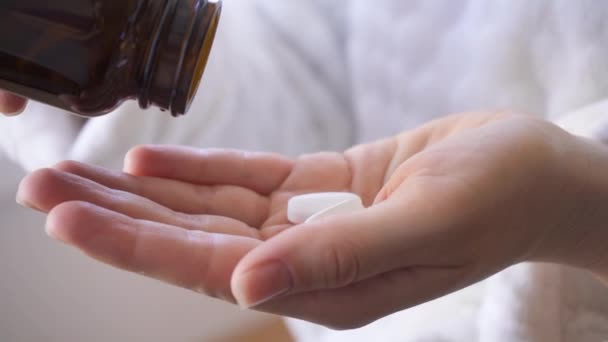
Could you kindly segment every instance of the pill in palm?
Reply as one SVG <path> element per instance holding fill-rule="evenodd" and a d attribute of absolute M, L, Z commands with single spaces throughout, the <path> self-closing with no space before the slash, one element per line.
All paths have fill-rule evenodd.
<path fill-rule="evenodd" d="M 291 223 L 298 224 L 306 222 L 311 222 L 326 217 L 338 214 L 352 212 L 358 210 L 364 209 L 361 198 L 357 195 L 352 193 L 334 192 L 328 192 L 324 193 L 313 193 L 294 197 L 288 201 L 288 219 Z"/>
<path fill-rule="evenodd" d="M 317 221 L 324 218 L 340 214 L 345 214 L 355 212 L 364 208 L 360 199 L 350 199 L 352 200 L 347 200 L 336 205 L 321 211 L 308 218 L 305 222 L 306 223 Z"/>

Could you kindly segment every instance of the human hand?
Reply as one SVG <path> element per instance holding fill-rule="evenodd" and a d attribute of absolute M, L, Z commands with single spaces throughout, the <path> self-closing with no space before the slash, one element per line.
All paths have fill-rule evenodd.
<path fill-rule="evenodd" d="M 140 273 L 255 309 L 312 321 L 335 328 L 358 327 L 392 313 L 438 297 L 478 281 L 510 265 L 525 260 L 555 261 L 585 266 L 586 261 L 571 249 L 587 230 L 575 232 L 571 229 L 574 222 L 586 227 L 588 222 L 580 215 L 591 202 L 582 200 L 583 188 L 571 179 L 578 177 L 568 162 L 576 162 L 577 140 L 551 124 L 525 117 L 480 113 L 448 117 L 393 138 L 353 148 L 343 154 L 321 153 L 290 160 L 275 155 L 172 147 L 139 147 L 127 154 L 124 174 L 72 162 L 34 173 L 22 182 L 18 195 L 21 202 L 48 213 L 47 232 L 58 239 L 75 246 L 94 258 L 127 270 Z M 369 209 L 297 226 L 290 225 L 285 214 L 288 199 L 300 193 L 346 191 L 359 194 Z"/>
<path fill-rule="evenodd" d="M 27 101 L 22 98 L 0 90 L 0 112 L 7 116 L 11 116 L 20 114 L 25 108 Z"/>

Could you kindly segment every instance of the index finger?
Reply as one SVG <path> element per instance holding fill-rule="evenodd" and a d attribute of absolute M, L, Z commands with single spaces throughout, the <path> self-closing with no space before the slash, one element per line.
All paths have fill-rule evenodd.
<path fill-rule="evenodd" d="M 285 180 L 293 169 L 294 161 L 276 154 L 268 153 L 256 153 L 243 151 L 223 149 L 202 149 L 180 146 L 139 146 L 130 151 L 125 158 L 125 172 L 140 176 L 166 178 L 203 185 L 233 185 L 248 188 L 261 194 L 266 195 L 277 189 Z"/>
<path fill-rule="evenodd" d="M 4 91 L 0 91 L 0 112 L 6 115 L 16 115 L 22 112 L 27 102 L 25 99 L 11 94 Z"/>
<path fill-rule="evenodd" d="M 66 202 L 52 209 L 47 220 L 46 229 L 49 235 L 79 249 L 91 257 L 118 268 L 137 273 L 222 299 L 232 300 L 233 296 L 230 289 L 230 278 L 234 268 L 242 257 L 261 243 L 259 240 L 245 237 L 193 231 L 161 223 L 135 219 L 85 202 Z"/>

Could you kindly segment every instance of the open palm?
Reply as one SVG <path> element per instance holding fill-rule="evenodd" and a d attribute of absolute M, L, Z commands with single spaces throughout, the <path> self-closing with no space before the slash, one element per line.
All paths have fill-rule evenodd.
<path fill-rule="evenodd" d="M 357 191 L 369 205 L 383 183 L 385 166 L 390 157 L 387 143 L 381 145 L 366 147 L 377 149 L 383 162 L 360 171 L 375 178 L 370 187 L 370 178 L 365 177 L 365 184 L 357 184 L 357 175 L 353 172 L 363 167 L 358 160 L 349 160 L 348 155 L 336 153 L 321 153 L 301 157 L 295 161 L 274 154 L 224 150 L 204 150 L 173 146 L 144 146 L 133 149 L 125 159 L 125 172 L 118 172 L 72 161 L 65 161 L 52 168 L 39 170 L 27 177 L 20 186 L 19 201 L 38 210 L 51 213 L 48 224 L 48 231 L 57 237 L 84 250 L 87 254 L 118 267 L 156 277 L 169 282 L 225 299 L 232 299 L 230 288 L 230 275 L 241 257 L 259 244 L 292 226 L 287 220 L 287 202 L 293 195 L 325 191 Z M 206 248 L 188 248 L 202 242 L 206 243 Z"/>
<path fill-rule="evenodd" d="M 126 156 L 124 173 L 66 161 L 51 169 L 43 169 L 27 177 L 20 186 L 19 201 L 49 214 L 46 232 L 104 262 L 212 296 L 279 314 L 297 317 L 335 327 L 354 327 L 466 286 L 525 258 L 538 243 L 539 230 L 553 223 L 545 220 L 556 207 L 548 204 L 556 185 L 545 171 L 557 169 L 548 160 L 543 137 L 558 133 L 555 127 L 499 113 L 474 113 L 449 117 L 392 138 L 352 148 L 344 153 L 317 153 L 293 160 L 272 154 L 222 150 L 201 150 L 183 147 L 149 146 L 135 148 Z M 295 227 L 287 221 L 287 201 L 297 194 L 343 190 L 360 194 L 368 210 Z M 536 206 L 538 215 L 532 217 L 525 202 Z M 285 293 L 277 293 L 275 287 L 285 283 Z M 511 207 L 507 216 L 501 207 Z M 256 268 L 255 278 L 250 270 Z"/>

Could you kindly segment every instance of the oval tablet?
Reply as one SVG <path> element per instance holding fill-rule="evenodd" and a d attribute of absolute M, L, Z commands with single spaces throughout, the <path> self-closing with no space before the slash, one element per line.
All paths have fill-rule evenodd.
<path fill-rule="evenodd" d="M 317 221 L 321 219 L 335 215 L 341 214 L 352 213 L 361 210 L 365 209 L 360 198 L 344 201 L 334 206 L 321 211 L 308 218 L 305 222 L 306 223 Z"/>
<path fill-rule="evenodd" d="M 352 193 L 340 192 L 328 192 L 324 193 L 315 193 L 297 196 L 294 197 L 289 200 L 287 213 L 288 219 L 291 223 L 298 224 L 306 222 L 306 220 L 319 213 L 346 202 L 352 201 L 359 204 L 363 207 L 361 199 L 358 195 Z"/>

